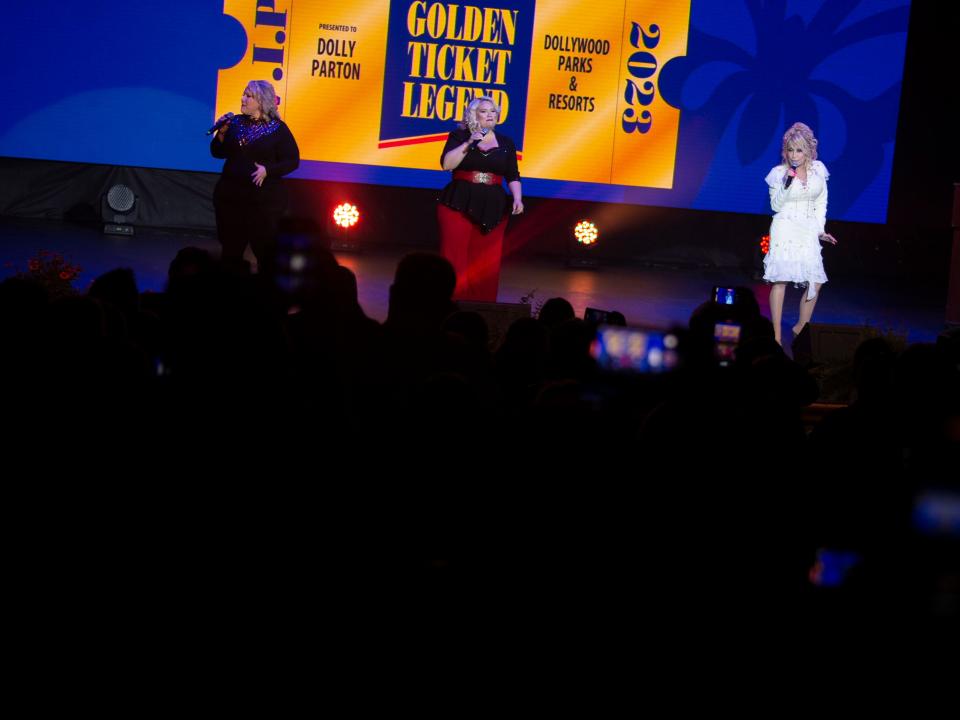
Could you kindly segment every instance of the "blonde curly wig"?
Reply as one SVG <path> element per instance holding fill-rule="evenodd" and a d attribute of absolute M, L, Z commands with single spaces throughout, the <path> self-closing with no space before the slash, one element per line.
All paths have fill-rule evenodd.
<path fill-rule="evenodd" d="M 784 165 L 789 165 L 787 154 L 787 150 L 791 145 L 798 146 L 804 150 L 805 165 L 808 165 L 817 159 L 817 148 L 818 142 L 809 126 L 800 122 L 796 122 L 789 128 L 783 136 L 781 155 L 782 161 Z"/>

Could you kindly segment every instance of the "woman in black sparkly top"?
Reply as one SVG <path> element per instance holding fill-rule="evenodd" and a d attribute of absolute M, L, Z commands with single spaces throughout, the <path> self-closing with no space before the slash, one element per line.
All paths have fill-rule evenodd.
<path fill-rule="evenodd" d="M 501 185 L 505 179 L 512 195 L 512 215 L 523 213 L 522 193 L 515 145 L 509 137 L 493 131 L 501 112 L 490 97 L 482 96 L 473 99 L 469 104 L 459 128 L 451 132 L 441 155 L 441 167 L 453 173 L 452 181 L 442 190 L 437 208 L 441 239 L 441 252 L 454 266 L 457 276 L 455 299 L 491 302 L 496 302 L 507 210 L 511 205 Z"/>
<path fill-rule="evenodd" d="M 216 186 L 213 197 L 218 233 L 224 265 L 243 268 L 243 255 L 248 242 L 257 260 L 259 274 L 273 274 L 275 269 L 278 222 L 287 202 L 287 195 L 280 178 L 296 169 L 299 164 L 299 148 L 288 127 L 280 120 L 277 110 L 277 97 L 273 87 L 268 81 L 251 81 L 244 91 L 241 103 L 241 115 L 233 117 L 224 116 L 217 122 L 225 122 L 211 142 L 211 155 L 225 159 L 221 177 Z"/>

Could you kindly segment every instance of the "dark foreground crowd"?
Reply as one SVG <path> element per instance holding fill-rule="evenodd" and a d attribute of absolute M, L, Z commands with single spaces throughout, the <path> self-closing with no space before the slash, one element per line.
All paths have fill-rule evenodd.
<path fill-rule="evenodd" d="M 426 633 L 474 638 L 498 631 L 543 642 L 636 636 L 641 633 L 812 631 L 844 626 L 883 633 L 938 633 L 958 617 L 957 493 L 960 438 L 960 338 L 956 333 L 897 351 L 882 337 L 867 341 L 856 351 L 853 402 L 805 428 L 802 412 L 819 396 L 815 379 L 785 354 L 751 296 L 733 309 L 705 301 L 681 331 L 681 365 L 660 375 L 602 372 L 589 353 L 596 331 L 559 297 L 510 327 L 499 347 L 490 349 L 485 319 L 451 302 L 456 279 L 448 262 L 431 254 L 408 254 L 396 269 L 385 323 L 369 319 L 358 302 L 356 277 L 323 250 L 312 254 L 304 271 L 279 283 L 224 270 L 206 251 L 187 247 L 172 261 L 165 293 L 140 293 L 132 270 L 116 269 L 97 278 L 84 294 L 51 298 L 45 288 L 18 277 L 0 283 L 8 486 L 17 598 L 66 633 L 79 632 L 78 613 L 91 612 L 103 622 L 154 617 L 155 632 L 266 612 L 286 629 L 323 627 L 335 634 Z M 743 330 L 733 363 L 717 364 L 713 331 L 717 321 L 736 322 Z"/>

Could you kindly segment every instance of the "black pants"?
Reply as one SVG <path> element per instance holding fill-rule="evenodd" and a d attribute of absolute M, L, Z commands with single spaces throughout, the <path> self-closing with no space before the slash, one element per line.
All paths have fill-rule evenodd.
<path fill-rule="evenodd" d="M 217 227 L 218 239 L 222 247 L 222 261 L 226 266 L 235 267 L 242 265 L 246 245 L 250 245 L 257 260 L 259 274 L 275 274 L 276 266 L 278 224 L 286 204 L 286 194 L 278 182 L 258 188 L 247 180 L 248 187 L 226 178 L 221 178 L 214 191 L 213 198 Z"/>

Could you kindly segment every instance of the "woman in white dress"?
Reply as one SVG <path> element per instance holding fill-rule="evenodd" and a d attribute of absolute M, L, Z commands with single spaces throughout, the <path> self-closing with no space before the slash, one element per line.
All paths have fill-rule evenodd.
<path fill-rule="evenodd" d="M 798 323 L 792 329 L 796 336 L 811 319 L 821 287 L 827 280 L 822 262 L 820 241 L 836 244 L 836 239 L 825 231 L 829 173 L 823 163 L 817 160 L 817 141 L 809 127 L 802 123 L 795 123 L 783 136 L 782 163 L 771 170 L 765 178 L 769 188 L 771 207 L 775 214 L 771 224 L 769 250 L 764 260 L 764 281 L 771 283 L 769 302 L 776 341 L 782 345 L 781 330 L 782 311 L 787 282 L 806 290 L 800 302 Z"/>

